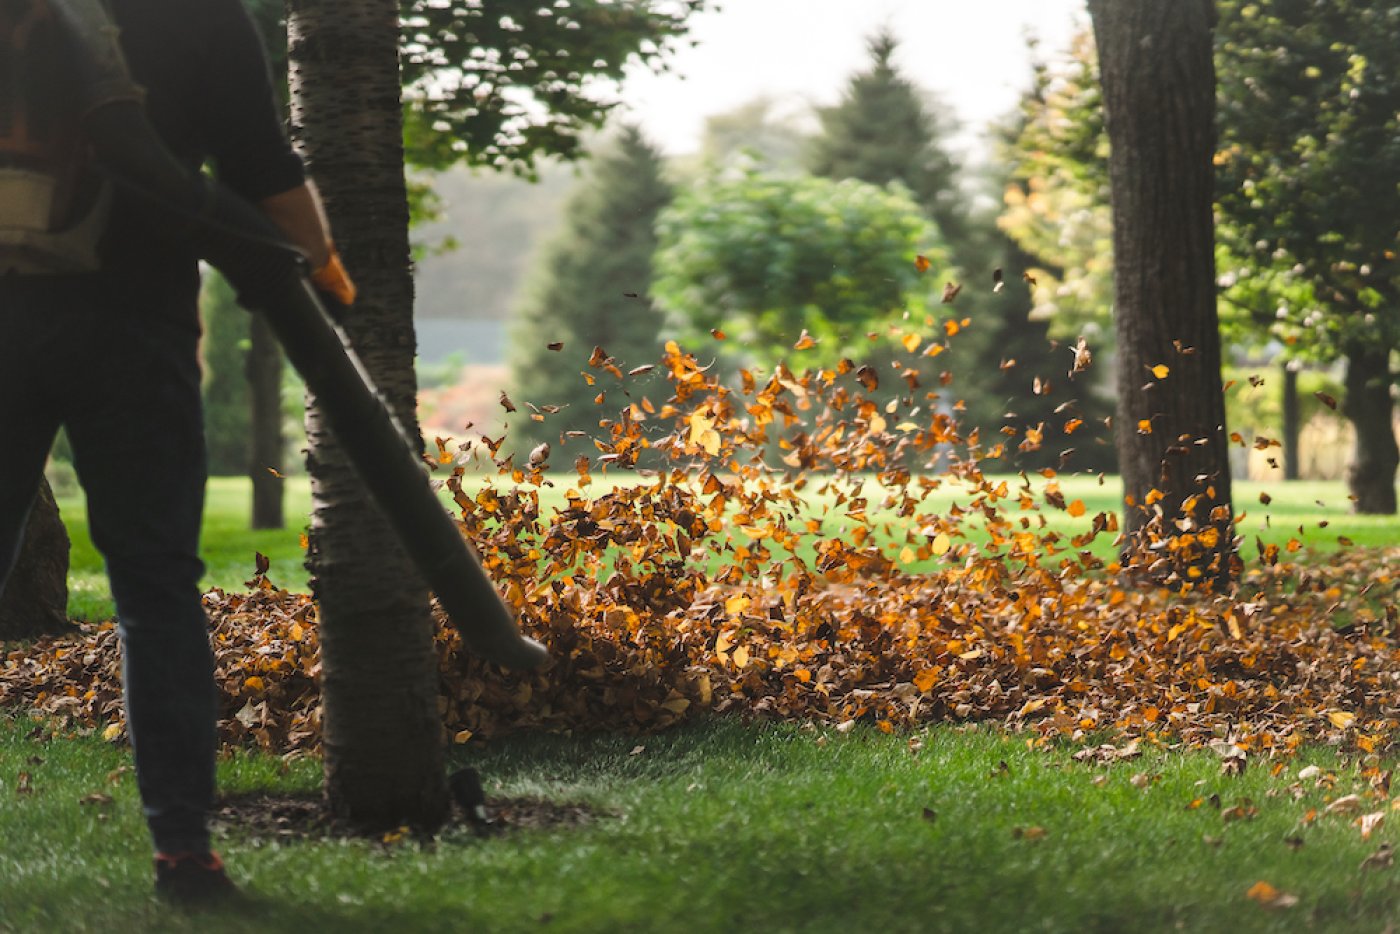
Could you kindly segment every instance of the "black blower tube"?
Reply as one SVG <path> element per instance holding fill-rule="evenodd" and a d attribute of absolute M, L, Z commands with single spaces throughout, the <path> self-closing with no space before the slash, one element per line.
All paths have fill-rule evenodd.
<path fill-rule="evenodd" d="M 290 359 L 318 401 L 336 437 L 470 651 L 490 661 L 513 668 L 536 668 L 549 658 L 545 647 L 520 633 L 514 617 L 429 484 L 416 439 L 409 436 L 382 401 L 346 339 L 333 322 L 308 278 L 306 260 L 260 211 L 201 173 L 188 170 L 169 153 L 149 122 L 138 96 L 124 94 L 98 55 L 87 59 L 94 71 L 88 86 L 103 89 L 83 121 L 99 163 L 118 185 L 137 193 L 193 244 L 201 257 L 220 270 L 235 288 L 243 305 L 263 312 Z M 92 0 L 50 0 L 60 7 L 85 8 Z"/>

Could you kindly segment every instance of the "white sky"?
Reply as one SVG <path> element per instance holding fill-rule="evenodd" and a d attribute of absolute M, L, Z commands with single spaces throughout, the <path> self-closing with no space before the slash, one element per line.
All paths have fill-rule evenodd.
<path fill-rule="evenodd" d="M 706 115 L 727 112 L 764 94 L 800 110 L 803 104 L 829 105 L 837 100 L 849 76 L 868 65 L 867 37 L 884 25 L 900 40 L 895 62 L 914 83 L 937 94 L 950 108 L 966 132 L 955 144 L 967 148 L 985 125 L 1010 111 L 1031 80 L 1026 36 L 1040 38 L 1042 58 L 1064 50 L 1075 29 L 1088 25 L 1083 0 L 720 0 L 721 8 L 692 18 L 691 33 L 700 46 L 680 50 L 672 59 L 672 70 L 664 75 L 634 72 L 623 86 L 622 97 L 648 136 L 670 155 L 697 151 Z"/>

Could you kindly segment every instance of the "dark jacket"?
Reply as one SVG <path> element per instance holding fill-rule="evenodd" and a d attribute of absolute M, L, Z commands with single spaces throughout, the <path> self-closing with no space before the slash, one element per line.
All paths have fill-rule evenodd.
<path fill-rule="evenodd" d="M 304 181 L 303 165 L 288 143 L 262 40 L 240 0 L 110 0 L 132 76 L 146 91 L 147 111 L 158 133 L 177 157 L 192 169 L 208 164 L 222 182 L 252 202 L 295 188 Z M 104 276 L 114 300 L 129 301 L 165 314 L 193 316 L 198 286 L 197 262 L 186 244 L 168 234 L 151 212 L 127 197 L 118 201 L 103 250 Z"/>

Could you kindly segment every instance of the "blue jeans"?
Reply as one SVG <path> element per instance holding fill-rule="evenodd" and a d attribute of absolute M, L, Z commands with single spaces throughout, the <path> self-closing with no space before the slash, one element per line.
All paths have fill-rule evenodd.
<path fill-rule="evenodd" d="M 142 313 L 129 297 L 111 300 L 96 277 L 50 278 L 0 278 L 0 587 L 12 568 L 49 450 L 60 424 L 67 429 L 78 475 L 86 493 L 90 533 L 105 562 L 118 614 L 127 720 L 143 807 L 157 850 L 173 853 L 208 849 L 207 815 L 214 798 L 216 694 L 206 615 L 198 586 L 204 570 L 198 552 L 206 475 L 197 328 L 192 295 L 187 314 Z"/>

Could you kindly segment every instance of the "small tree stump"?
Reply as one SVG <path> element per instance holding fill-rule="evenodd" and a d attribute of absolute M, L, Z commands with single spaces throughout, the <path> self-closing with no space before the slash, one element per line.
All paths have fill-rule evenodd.
<path fill-rule="evenodd" d="M 51 490 L 45 480 L 30 517 L 18 562 L 0 598 L 0 640 L 25 639 L 64 632 L 72 628 L 67 612 L 67 575 L 69 563 L 70 541 Z"/>

